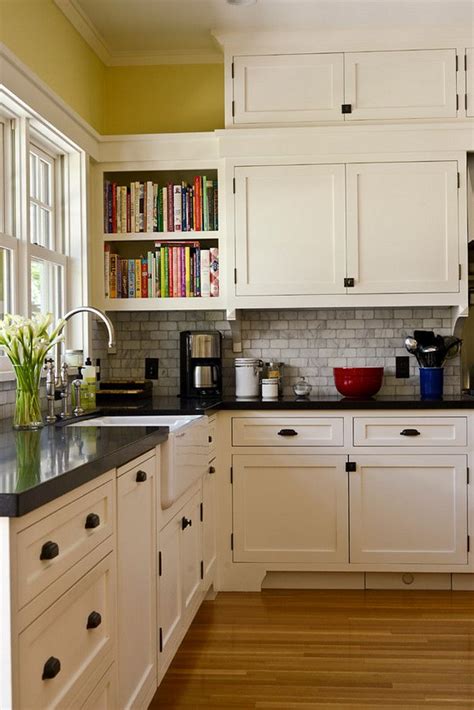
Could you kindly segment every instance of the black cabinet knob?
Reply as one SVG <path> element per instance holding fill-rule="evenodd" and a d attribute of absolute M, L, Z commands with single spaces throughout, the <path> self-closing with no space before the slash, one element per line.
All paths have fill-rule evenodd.
<path fill-rule="evenodd" d="M 400 433 L 400 435 L 405 436 L 412 437 L 421 435 L 421 432 L 415 429 L 411 429 L 407 428 L 409 429 L 403 429 Z"/>
<path fill-rule="evenodd" d="M 98 627 L 101 623 L 102 622 L 102 618 L 100 613 L 95 611 L 92 611 L 88 616 L 86 628 L 89 629 L 94 629 Z"/>
<path fill-rule="evenodd" d="M 144 482 L 147 480 L 147 476 L 146 472 L 142 470 L 138 470 L 136 476 L 136 482 Z"/>
<path fill-rule="evenodd" d="M 209 435 L 208 438 L 208 442 L 211 443 L 213 442 L 213 439 L 211 435 Z"/>
<path fill-rule="evenodd" d="M 191 519 L 187 519 L 184 515 L 182 518 L 182 530 L 185 530 L 188 526 L 192 526 L 192 521 Z"/>
<path fill-rule="evenodd" d="M 61 664 L 59 659 L 52 656 L 45 662 L 43 669 L 42 679 L 44 680 L 51 679 L 57 676 L 61 669 Z"/>
<path fill-rule="evenodd" d="M 87 516 L 85 524 L 85 528 L 88 529 L 92 529 L 98 527 L 100 524 L 100 516 L 94 513 L 89 513 Z"/>
<path fill-rule="evenodd" d="M 40 556 L 40 560 L 49 560 L 53 559 L 59 555 L 59 548 L 58 544 L 52 541 L 47 541 L 42 545 Z"/>
<path fill-rule="evenodd" d="M 281 429 L 278 433 L 279 436 L 290 437 L 297 436 L 298 432 L 293 429 Z"/>
<path fill-rule="evenodd" d="M 209 466 L 208 473 L 210 474 L 214 474 L 215 472 L 215 467 L 213 466 Z"/>

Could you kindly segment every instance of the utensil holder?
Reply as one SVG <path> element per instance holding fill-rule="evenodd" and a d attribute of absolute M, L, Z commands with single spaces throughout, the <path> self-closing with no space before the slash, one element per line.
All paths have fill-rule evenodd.
<path fill-rule="evenodd" d="M 443 384 L 444 368 L 440 367 L 428 367 L 419 369 L 420 379 L 420 396 L 422 400 L 431 400 L 442 399 L 443 393 Z"/>

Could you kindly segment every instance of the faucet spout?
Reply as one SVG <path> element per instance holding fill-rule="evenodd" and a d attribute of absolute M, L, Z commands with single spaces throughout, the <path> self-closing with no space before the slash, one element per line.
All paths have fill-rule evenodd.
<path fill-rule="evenodd" d="M 63 318 L 66 322 L 75 315 L 81 313 L 90 313 L 102 320 L 105 325 L 107 329 L 108 335 L 108 345 L 109 351 L 115 347 L 115 333 L 113 325 L 111 321 L 107 315 L 99 309 L 89 306 L 83 306 L 72 310 L 67 313 Z"/>

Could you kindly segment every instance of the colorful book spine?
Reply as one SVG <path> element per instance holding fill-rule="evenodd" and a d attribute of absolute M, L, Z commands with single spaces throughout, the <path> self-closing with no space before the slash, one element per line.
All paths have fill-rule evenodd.
<path fill-rule="evenodd" d="M 117 298 L 117 266 L 118 256 L 115 254 L 110 254 L 110 264 L 109 287 L 109 298 Z"/>
<path fill-rule="evenodd" d="M 219 297 L 219 251 L 217 247 L 213 247 L 209 249 L 210 255 L 210 263 L 209 267 L 210 275 L 210 293 L 211 297 Z"/>
<path fill-rule="evenodd" d="M 168 183 L 167 188 L 167 227 L 168 227 L 167 231 L 174 231 L 174 215 L 173 192 L 173 185 Z"/>
<path fill-rule="evenodd" d="M 181 231 L 182 227 L 182 213 L 181 194 L 182 190 L 181 185 L 173 185 L 173 219 L 174 231 Z"/>
<path fill-rule="evenodd" d="M 210 249 L 202 249 L 200 253 L 200 275 L 201 297 L 210 297 Z"/>
<path fill-rule="evenodd" d="M 141 259 L 134 259 L 135 271 L 135 298 L 142 298 L 142 290 L 141 286 L 142 282 L 141 263 Z"/>
<path fill-rule="evenodd" d="M 110 285 L 110 244 L 105 243 L 104 248 L 104 295 L 107 299 L 109 297 Z"/>

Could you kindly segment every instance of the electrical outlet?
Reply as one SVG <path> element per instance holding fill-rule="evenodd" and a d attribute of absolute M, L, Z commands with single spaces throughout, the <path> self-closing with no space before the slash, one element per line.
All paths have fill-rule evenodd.
<path fill-rule="evenodd" d="M 159 359 L 157 358 L 145 358 L 145 379 L 151 379 L 156 380 L 158 379 Z"/>
<path fill-rule="evenodd" d="M 396 372 L 395 374 L 396 378 L 410 378 L 410 371 L 409 356 L 396 356 Z"/>

